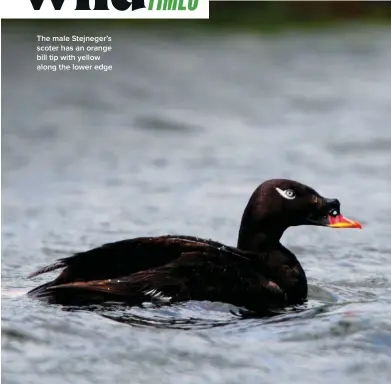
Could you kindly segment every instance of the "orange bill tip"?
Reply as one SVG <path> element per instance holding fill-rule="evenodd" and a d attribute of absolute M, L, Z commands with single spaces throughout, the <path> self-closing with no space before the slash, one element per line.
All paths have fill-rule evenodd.
<path fill-rule="evenodd" d="M 328 227 L 335 228 L 357 228 L 361 229 L 363 227 L 362 226 L 359 222 L 348 219 L 341 215 L 339 215 L 335 217 L 329 215 L 329 222 Z"/>

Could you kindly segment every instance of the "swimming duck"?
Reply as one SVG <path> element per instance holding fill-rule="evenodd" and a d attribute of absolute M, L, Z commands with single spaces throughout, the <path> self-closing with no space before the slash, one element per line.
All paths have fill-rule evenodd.
<path fill-rule="evenodd" d="M 279 242 L 286 228 L 302 225 L 311 225 L 335 228 L 361 228 L 361 224 L 342 216 L 340 212 L 340 201 L 323 197 L 312 188 L 296 181 L 285 179 L 271 179 L 260 184 L 252 194 L 242 216 L 237 245 L 233 247 L 214 241 L 191 236 L 173 236 L 141 237 L 114 242 L 61 259 L 33 273 L 30 277 L 59 269 L 63 269 L 57 278 L 30 291 L 29 295 L 54 303 L 66 305 L 84 305 L 108 302 L 119 302 L 129 305 L 140 305 L 145 302 L 152 302 L 158 305 L 166 305 L 190 300 L 223 302 L 260 312 L 303 303 L 307 296 L 307 281 L 305 273 L 296 256 Z"/>

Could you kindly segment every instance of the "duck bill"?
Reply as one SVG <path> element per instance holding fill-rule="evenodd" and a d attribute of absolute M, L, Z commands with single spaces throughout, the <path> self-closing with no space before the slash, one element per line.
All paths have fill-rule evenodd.
<path fill-rule="evenodd" d="M 362 226 L 359 222 L 351 220 L 339 214 L 340 215 L 334 216 L 336 217 L 328 215 L 328 222 L 327 226 L 333 228 L 362 228 Z"/>

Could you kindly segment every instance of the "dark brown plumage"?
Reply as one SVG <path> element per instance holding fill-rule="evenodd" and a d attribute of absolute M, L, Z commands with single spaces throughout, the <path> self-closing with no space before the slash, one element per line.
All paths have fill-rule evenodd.
<path fill-rule="evenodd" d="M 148 301 L 165 304 L 190 300 L 226 302 L 259 312 L 303 302 L 307 296 L 307 281 L 304 271 L 294 254 L 280 244 L 280 238 L 287 227 L 301 225 L 317 225 L 341 228 L 362 227 L 359 223 L 344 218 L 339 211 L 339 200 L 322 198 L 314 189 L 295 181 L 283 179 L 273 179 L 263 183 L 253 192 L 242 217 L 237 248 L 232 247 L 213 241 L 190 236 L 175 236 L 143 237 L 106 244 L 100 247 L 62 259 L 35 272 L 31 277 L 54 270 L 64 269 L 57 278 L 30 291 L 29 295 L 64 305 L 81 305 L 114 301 L 136 306 Z"/>

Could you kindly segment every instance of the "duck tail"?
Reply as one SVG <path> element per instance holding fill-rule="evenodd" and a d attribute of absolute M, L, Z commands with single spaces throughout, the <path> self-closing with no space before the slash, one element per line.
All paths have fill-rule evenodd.
<path fill-rule="evenodd" d="M 49 265 L 41 268 L 32 273 L 27 277 L 30 278 L 49 272 L 62 268 L 64 268 L 69 264 L 67 264 L 65 259 L 60 259 L 56 261 L 56 262 Z"/>

